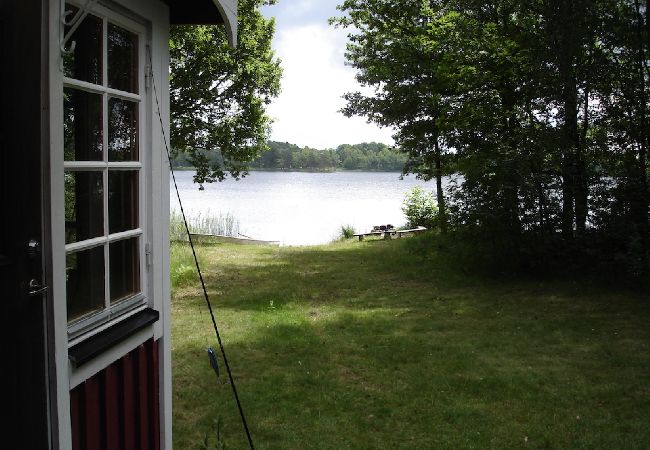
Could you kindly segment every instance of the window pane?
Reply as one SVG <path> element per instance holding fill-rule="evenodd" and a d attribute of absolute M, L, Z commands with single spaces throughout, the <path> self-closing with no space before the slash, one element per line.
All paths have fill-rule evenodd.
<path fill-rule="evenodd" d="M 77 242 L 104 235 L 103 200 L 103 172 L 65 172 L 65 217 L 66 243 Z"/>
<path fill-rule="evenodd" d="M 115 98 L 110 98 L 108 106 L 109 110 L 109 120 L 108 139 L 109 161 L 138 161 L 138 155 L 137 114 L 137 103 Z"/>
<path fill-rule="evenodd" d="M 108 28 L 108 86 L 112 88 L 133 93 L 137 93 L 138 89 L 138 37 L 137 35 L 115 25 L 109 23 Z"/>
<path fill-rule="evenodd" d="M 66 161 L 102 161 L 102 100 L 101 95 L 78 90 L 67 87 L 64 91 L 64 157 Z"/>
<path fill-rule="evenodd" d="M 68 321 L 72 321 L 90 313 L 103 310 L 105 293 L 104 282 L 105 275 L 104 268 L 104 246 L 70 254 L 66 258 L 66 288 Z"/>
<path fill-rule="evenodd" d="M 74 50 L 63 55 L 64 74 L 66 77 L 73 78 L 95 84 L 102 84 L 102 47 L 103 43 L 102 34 L 103 23 L 101 19 L 95 16 L 89 14 L 81 23 L 68 41 L 66 49 L 70 49 L 74 42 Z M 66 11 L 70 11 L 73 13 L 66 16 L 66 20 L 70 21 L 79 9 L 70 5 L 66 5 Z M 71 27 L 65 26 L 65 33 L 67 35 Z"/>
<path fill-rule="evenodd" d="M 111 243 L 109 248 L 110 256 L 109 274 L 110 280 L 111 303 L 117 302 L 139 292 L 140 288 L 139 249 L 139 238 L 135 238 Z"/>
<path fill-rule="evenodd" d="M 138 171 L 109 171 L 109 231 L 111 234 L 138 228 L 139 224 L 138 217 Z"/>

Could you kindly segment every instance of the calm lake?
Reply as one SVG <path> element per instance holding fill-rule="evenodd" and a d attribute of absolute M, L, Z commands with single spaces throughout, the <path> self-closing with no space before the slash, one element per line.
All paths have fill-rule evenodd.
<path fill-rule="evenodd" d="M 192 216 L 209 213 L 215 215 L 229 213 L 239 221 L 241 233 L 255 239 L 279 241 L 284 245 L 304 245 L 326 243 L 336 238 L 342 225 L 351 225 L 358 231 L 368 231 L 375 225 L 391 224 L 395 226 L 403 225 L 405 221 L 401 208 L 405 193 L 415 186 L 421 186 L 435 193 L 435 182 L 425 182 L 410 176 L 400 180 L 400 174 L 391 172 L 336 172 L 332 173 L 270 172 L 255 171 L 242 180 L 236 181 L 229 179 L 221 183 L 206 184 L 202 192 L 192 180 L 194 171 L 178 171 L 176 175 L 182 201 L 187 215 Z M 179 210 L 172 183 L 170 195 L 172 209 Z"/>

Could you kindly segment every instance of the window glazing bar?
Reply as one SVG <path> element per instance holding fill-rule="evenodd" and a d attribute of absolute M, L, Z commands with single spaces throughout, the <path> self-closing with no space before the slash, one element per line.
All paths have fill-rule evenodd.
<path fill-rule="evenodd" d="M 141 102 L 142 98 L 141 95 L 118 90 L 111 88 L 67 77 L 63 78 L 64 87 L 70 87 L 75 88 L 93 93 L 102 94 L 108 94 L 109 96 L 126 100 L 137 102 Z"/>

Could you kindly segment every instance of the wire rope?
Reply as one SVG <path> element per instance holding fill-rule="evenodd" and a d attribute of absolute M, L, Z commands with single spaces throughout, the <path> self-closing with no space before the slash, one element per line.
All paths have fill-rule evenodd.
<path fill-rule="evenodd" d="M 210 299 L 207 290 L 190 231 L 184 210 L 173 167 L 171 163 L 171 154 L 168 143 L 163 122 L 154 74 L 151 56 L 151 52 L 149 52 L 149 62 L 151 67 L 150 71 L 158 115 L 160 121 L 162 136 L 168 159 L 169 167 L 180 208 L 180 210 L 186 232 L 188 237 L 196 268 L 200 281 L 204 296 L 210 315 L 215 333 L 226 370 L 244 429 L 251 450 L 255 450 L 252 438 L 238 393 L 235 382 L 226 354 Z"/>

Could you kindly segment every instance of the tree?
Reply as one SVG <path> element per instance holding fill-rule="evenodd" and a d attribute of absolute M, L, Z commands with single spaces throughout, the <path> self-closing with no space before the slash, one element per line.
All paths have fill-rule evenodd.
<path fill-rule="evenodd" d="M 265 107 L 279 94 L 281 73 L 280 62 L 275 56 L 271 46 L 275 26 L 273 19 L 265 19 L 258 10 L 260 6 L 274 4 L 276 0 L 240 0 L 238 8 L 239 37 L 237 47 L 229 47 L 224 29 L 218 26 L 176 26 L 172 28 L 170 41 L 171 144 L 173 154 L 185 153 L 196 170 L 195 183 L 221 181 L 229 174 L 237 179 L 245 175 L 249 162 L 256 158 L 267 146 L 271 120 L 266 114 Z"/>
<path fill-rule="evenodd" d="M 447 229 L 446 203 L 441 181 L 446 172 L 445 155 L 449 149 L 447 137 L 449 114 L 459 73 L 455 49 L 458 37 L 456 23 L 457 15 L 450 11 L 443 2 L 432 0 L 347 0 L 338 8 L 346 15 L 332 20 L 333 24 L 350 29 L 349 42 L 346 56 L 350 64 L 358 70 L 357 81 L 363 86 L 372 88 L 372 93 L 352 92 L 345 95 L 347 106 L 342 110 L 346 116 L 361 115 L 382 126 L 393 126 L 397 131 L 394 137 L 397 147 L 409 155 L 404 173 L 415 173 L 425 180 L 436 178 L 439 221 L 441 232 Z"/>
<path fill-rule="evenodd" d="M 648 174 L 648 150 L 650 146 L 650 69 L 650 22 L 647 16 L 650 0 L 345 0 L 339 9 L 345 14 L 331 22 L 350 30 L 346 58 L 358 71 L 357 81 L 366 89 L 346 94 L 345 114 L 364 116 L 376 124 L 396 127 L 395 141 L 409 156 L 406 170 L 438 181 L 439 216 L 448 217 L 453 228 L 472 232 L 495 243 L 500 253 L 506 248 L 530 259 L 531 249 L 562 248 L 564 261 L 593 261 L 594 249 L 640 276 L 647 270 L 650 243 Z M 442 197 L 441 177 L 453 173 L 458 182 L 450 184 Z"/>

